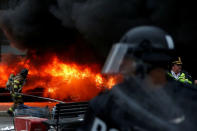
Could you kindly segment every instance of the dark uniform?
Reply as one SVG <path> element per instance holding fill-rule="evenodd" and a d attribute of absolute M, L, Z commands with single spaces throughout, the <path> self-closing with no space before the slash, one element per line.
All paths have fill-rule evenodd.
<path fill-rule="evenodd" d="M 26 69 L 22 69 L 20 73 L 16 75 L 12 74 L 11 74 L 9 79 L 7 83 L 6 84 L 6 90 L 7 88 L 10 92 L 12 99 L 14 103 L 13 106 L 8 109 L 8 113 L 11 114 L 13 114 L 14 110 L 21 104 L 23 104 L 23 102 L 22 95 L 16 93 L 21 93 L 23 85 L 25 84 L 27 75 L 28 74 L 28 70 Z"/>
<path fill-rule="evenodd" d="M 85 123 L 82 128 L 79 129 L 79 131 L 99 131 L 99 127 L 103 131 L 108 131 L 114 129 L 121 131 L 184 131 L 186 130 L 195 131 L 197 127 L 195 123 L 197 119 L 197 112 L 196 114 L 197 105 L 195 101 L 197 98 L 197 91 L 190 88 L 181 88 L 179 84 L 175 80 L 174 82 L 170 82 L 161 88 L 154 90 L 150 90 L 146 82 L 135 78 L 130 77 L 130 78 L 125 80 L 124 82 L 113 87 L 111 91 L 107 91 L 101 94 L 92 100 L 91 100 L 89 105 L 89 109 L 85 116 Z"/>

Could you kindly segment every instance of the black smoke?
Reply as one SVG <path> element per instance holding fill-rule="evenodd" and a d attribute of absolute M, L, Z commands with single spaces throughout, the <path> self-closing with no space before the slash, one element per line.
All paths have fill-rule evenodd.
<path fill-rule="evenodd" d="M 59 20 L 54 17 L 49 11 L 49 7 L 53 2 L 54 1 L 48 2 L 46 0 L 42 1 L 36 0 L 27 0 L 29 1 L 24 1 L 18 6 L 14 9 L 6 11 L 3 15 L 1 20 L 2 26 L 8 37 L 15 46 L 21 49 L 25 49 L 26 48 L 30 49 L 47 48 L 56 48 L 55 44 L 59 43 L 58 47 L 59 46 L 62 46 L 64 42 L 65 43 L 73 43 L 75 40 L 76 35 L 75 35 L 77 31 L 68 27 L 64 27 Z"/>
<path fill-rule="evenodd" d="M 190 53 L 196 50 L 195 46 L 197 30 L 195 17 L 196 17 L 195 11 L 196 7 L 193 1 L 173 0 L 95 0 L 24 0 L 20 0 L 16 7 L 9 10 L 2 14 L 0 19 L 1 27 L 6 33 L 9 40 L 18 48 L 31 50 L 33 49 L 42 52 L 43 50 L 58 51 L 62 50 L 64 51 L 68 49 L 70 45 L 80 43 L 79 47 L 83 46 L 88 48 L 103 58 L 106 56 L 112 44 L 119 41 L 123 34 L 131 28 L 140 25 L 155 25 L 160 27 L 173 36 L 176 45 L 177 53 L 185 57 L 185 64 L 190 62 L 195 63 L 195 59 L 191 61 L 187 60 L 194 54 Z M 80 48 L 77 52 L 81 52 Z M 186 66 L 187 69 L 190 66 Z"/>

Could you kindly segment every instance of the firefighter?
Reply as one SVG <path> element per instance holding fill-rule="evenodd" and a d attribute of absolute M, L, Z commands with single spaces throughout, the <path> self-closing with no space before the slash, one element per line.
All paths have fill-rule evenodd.
<path fill-rule="evenodd" d="M 191 76 L 185 71 L 182 70 L 182 64 L 183 64 L 181 60 L 181 57 L 175 57 L 173 58 L 172 59 L 170 63 L 170 71 L 168 72 L 168 76 L 173 79 L 185 84 L 187 88 L 188 84 L 189 85 L 193 84 L 192 80 L 193 81 Z"/>
<path fill-rule="evenodd" d="M 26 81 L 27 76 L 28 74 L 28 70 L 26 69 L 22 69 L 17 75 L 11 74 L 8 81 L 7 81 L 6 85 L 6 89 L 10 91 L 11 96 L 14 103 L 12 107 L 9 108 L 7 112 L 9 113 L 7 114 L 13 115 L 14 110 L 20 105 L 24 103 L 22 97 L 22 95 L 21 94 L 17 94 L 17 93 L 21 93 L 22 92 L 22 88 Z"/>

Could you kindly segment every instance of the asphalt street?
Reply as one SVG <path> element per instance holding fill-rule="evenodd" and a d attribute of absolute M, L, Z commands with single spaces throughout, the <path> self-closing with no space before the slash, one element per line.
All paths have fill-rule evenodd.
<path fill-rule="evenodd" d="M 0 131 L 14 131 L 14 128 L 13 117 L 11 117 L 7 115 L 8 116 L 0 116 Z"/>

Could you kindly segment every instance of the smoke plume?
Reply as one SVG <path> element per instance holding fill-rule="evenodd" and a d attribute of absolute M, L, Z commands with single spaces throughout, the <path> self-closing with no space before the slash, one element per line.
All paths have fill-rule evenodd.
<path fill-rule="evenodd" d="M 140 25 L 155 25 L 160 27 L 173 36 L 176 45 L 177 51 L 185 57 L 186 61 L 193 54 L 186 53 L 182 51 L 184 47 L 189 47 L 190 52 L 195 51 L 195 43 L 197 39 L 194 35 L 197 33 L 195 15 L 195 9 L 193 1 L 188 2 L 175 0 L 101 0 L 44 0 L 21 0 L 16 7 L 6 11 L 1 16 L 0 20 L 1 26 L 8 38 L 15 47 L 22 49 L 35 50 L 42 52 L 47 50 L 59 52 L 63 50 L 64 52 L 68 49 L 70 45 L 76 44 L 76 48 L 79 42 L 81 46 L 87 47 L 98 56 L 106 57 L 107 54 L 112 44 L 119 41 L 123 34 L 131 28 Z M 80 48 L 77 52 L 81 52 Z"/>

